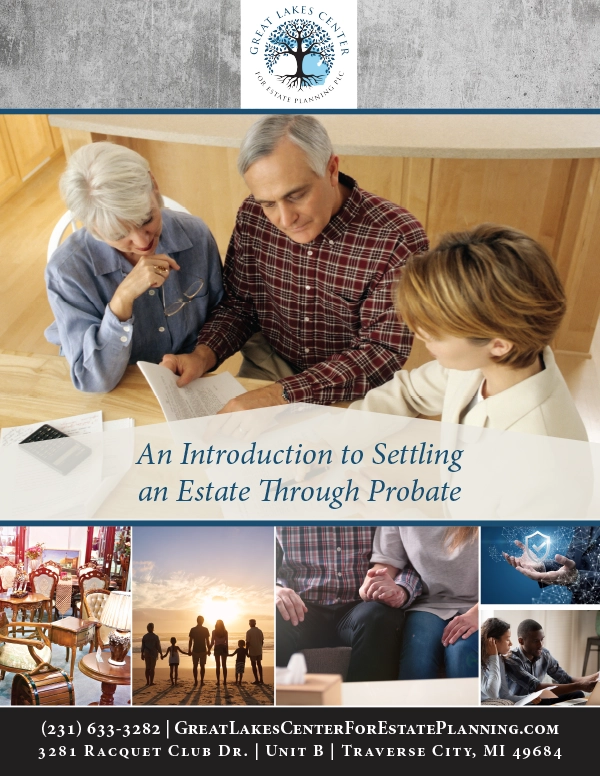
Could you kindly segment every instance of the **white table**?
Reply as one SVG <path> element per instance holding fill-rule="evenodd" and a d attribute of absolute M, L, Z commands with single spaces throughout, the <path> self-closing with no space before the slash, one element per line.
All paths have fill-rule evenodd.
<path fill-rule="evenodd" d="M 478 678 L 463 678 L 457 679 L 408 680 L 368 682 L 346 682 L 342 684 L 342 705 L 359 707 L 412 706 L 478 706 L 480 699 L 480 683 Z"/>

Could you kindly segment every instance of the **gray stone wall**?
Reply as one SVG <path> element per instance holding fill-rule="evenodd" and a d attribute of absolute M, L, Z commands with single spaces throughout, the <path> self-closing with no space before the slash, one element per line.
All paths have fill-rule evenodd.
<path fill-rule="evenodd" d="M 390 108 L 600 108 L 600 0 L 442 0 L 358 0 L 359 72 L 358 106 L 363 109 Z M 239 70 L 239 0 L 38 0 L 0 0 L 0 109 L 96 108 L 115 109 L 239 108 L 240 101 Z"/>

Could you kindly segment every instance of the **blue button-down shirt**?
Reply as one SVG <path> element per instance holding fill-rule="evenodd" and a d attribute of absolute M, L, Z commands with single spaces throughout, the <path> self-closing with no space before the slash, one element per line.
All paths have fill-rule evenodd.
<path fill-rule="evenodd" d="M 156 252 L 166 254 L 175 259 L 182 269 L 170 273 L 162 289 L 150 289 L 134 301 L 132 318 L 121 322 L 108 306 L 117 288 L 133 267 L 120 252 L 94 237 L 85 229 L 79 229 L 58 248 L 46 268 L 46 281 L 49 300 L 56 320 L 45 332 L 49 341 L 60 346 L 70 365 L 71 375 L 75 387 L 82 391 L 101 392 L 110 391 L 118 384 L 128 364 L 141 360 L 159 363 L 166 353 L 188 353 L 194 350 L 199 332 L 212 308 L 220 301 L 222 294 L 222 267 L 217 246 L 208 228 L 201 219 L 186 213 L 162 210 L 163 228 Z M 168 317 L 164 315 L 163 298 L 165 307 L 183 297 L 184 292 L 200 277 L 205 282 L 199 294 L 174 315 Z"/>

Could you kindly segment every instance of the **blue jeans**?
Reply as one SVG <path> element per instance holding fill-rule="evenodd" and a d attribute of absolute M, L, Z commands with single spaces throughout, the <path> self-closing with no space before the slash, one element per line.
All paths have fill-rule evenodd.
<path fill-rule="evenodd" d="M 439 678 L 441 667 L 445 667 L 446 678 L 478 677 L 478 647 L 479 635 L 477 631 L 465 640 L 461 638 L 452 645 L 444 647 L 441 640 L 443 631 L 450 620 L 444 620 L 434 614 L 419 611 L 413 612 L 408 611 L 406 615 L 402 639 L 399 672 L 398 678 L 402 680 Z"/>

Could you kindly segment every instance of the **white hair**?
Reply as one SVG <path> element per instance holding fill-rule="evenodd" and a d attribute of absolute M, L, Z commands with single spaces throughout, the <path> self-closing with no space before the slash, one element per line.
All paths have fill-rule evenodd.
<path fill-rule="evenodd" d="M 325 127 L 316 119 L 309 115 L 284 115 L 267 115 L 255 122 L 247 132 L 241 144 L 237 165 L 239 173 L 243 176 L 252 164 L 262 158 L 271 155 L 282 139 L 286 137 L 300 147 L 306 155 L 310 168 L 320 177 L 325 175 L 328 163 L 333 153 L 333 148 Z"/>
<path fill-rule="evenodd" d="M 139 227 L 147 218 L 151 208 L 151 197 L 154 187 L 147 160 L 131 149 L 109 142 L 98 142 L 82 146 L 70 157 L 66 170 L 60 180 L 60 190 L 67 207 L 78 221 L 96 236 L 109 240 L 118 240 L 128 227 Z M 155 190 L 159 206 L 163 205 L 161 195 Z"/>

